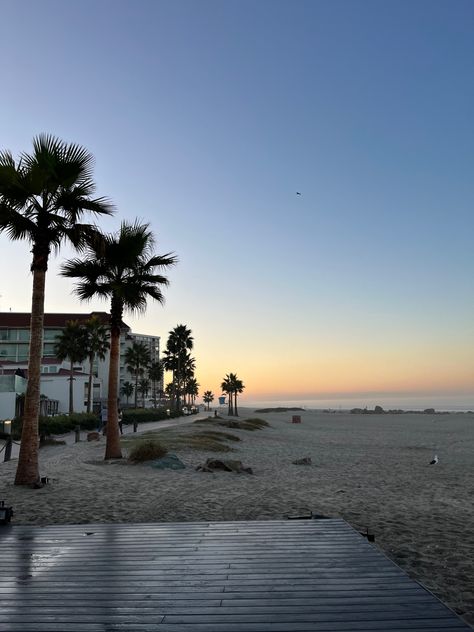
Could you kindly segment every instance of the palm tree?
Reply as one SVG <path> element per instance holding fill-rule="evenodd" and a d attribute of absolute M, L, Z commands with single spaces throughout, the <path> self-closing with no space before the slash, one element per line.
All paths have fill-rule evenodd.
<path fill-rule="evenodd" d="M 79 279 L 74 293 L 81 299 L 87 301 L 96 296 L 111 301 L 110 324 L 110 355 L 108 393 L 108 417 L 105 459 L 122 458 L 118 422 L 118 382 L 122 318 L 124 310 L 139 312 L 145 311 L 148 298 L 156 299 L 161 305 L 165 301 L 160 287 L 169 285 L 168 279 L 155 271 L 170 267 L 177 262 L 177 258 L 170 253 L 163 255 L 153 255 L 154 239 L 148 224 L 141 224 L 136 220 L 135 223 L 123 222 L 118 232 L 114 234 L 105 235 L 102 243 L 91 243 L 87 249 L 85 258 L 69 260 L 62 268 L 62 274 L 67 277 Z"/>
<path fill-rule="evenodd" d="M 237 395 L 241 393 L 242 393 L 245 388 L 245 387 L 242 381 L 235 376 L 235 379 L 233 383 L 234 401 L 234 412 L 235 416 L 238 416 L 237 399 Z"/>
<path fill-rule="evenodd" d="M 125 354 L 125 364 L 127 365 L 127 369 L 131 374 L 135 376 L 135 408 L 137 408 L 138 402 L 137 404 L 138 390 L 139 392 L 138 383 L 139 377 L 143 376 L 146 368 L 150 362 L 150 352 L 147 346 L 143 343 L 134 341 L 131 347 L 127 348 Z"/>
<path fill-rule="evenodd" d="M 150 387 L 150 383 L 149 379 L 145 378 L 143 378 L 139 381 L 138 388 L 139 391 L 142 395 L 142 404 L 144 408 L 145 406 L 145 400 L 148 395 Z"/>
<path fill-rule="evenodd" d="M 210 408 L 210 404 L 214 399 L 214 394 L 210 391 L 205 391 L 203 395 L 203 400 L 207 405 L 207 409 L 209 412 Z"/>
<path fill-rule="evenodd" d="M 233 415 L 233 396 L 232 398 L 233 388 L 231 374 L 226 374 L 226 375 L 221 385 L 222 392 L 228 395 L 228 414 L 229 416 Z"/>
<path fill-rule="evenodd" d="M 175 385 L 174 392 L 176 399 L 176 408 L 180 409 L 180 398 L 182 390 L 183 374 L 183 368 L 188 356 L 188 351 L 192 350 L 194 342 L 191 330 L 184 325 L 177 325 L 169 334 L 163 360 L 165 369 L 173 372 L 173 381 Z"/>
<path fill-rule="evenodd" d="M 182 359 L 180 363 L 181 375 L 181 392 L 183 393 L 184 401 L 184 405 L 186 405 L 186 395 L 189 394 L 188 383 L 194 379 L 196 361 L 195 358 L 191 357 L 190 354 L 183 350 L 182 354 Z"/>
<path fill-rule="evenodd" d="M 87 411 L 89 414 L 92 410 L 93 390 L 93 363 L 96 358 L 103 360 L 105 359 L 107 350 L 109 349 L 109 335 L 107 327 L 103 324 L 98 316 L 94 315 L 84 323 L 86 352 L 89 360 L 89 377 L 88 388 Z"/>
<path fill-rule="evenodd" d="M 61 362 L 69 358 L 70 364 L 69 391 L 69 415 L 73 414 L 74 410 L 73 392 L 74 370 L 74 364 L 81 363 L 87 358 L 86 341 L 86 337 L 84 327 L 76 320 L 69 320 L 60 335 L 56 336 L 56 342 L 54 348 L 55 355 Z"/>
<path fill-rule="evenodd" d="M 113 208 L 107 198 L 93 198 L 95 187 L 92 177 L 93 156 L 79 145 L 66 143 L 50 135 L 41 135 L 33 139 L 33 154 L 22 153 L 17 163 L 9 151 L 0 151 L 0 233 L 5 231 L 12 240 L 26 240 L 32 245 L 32 257 L 31 270 L 33 278 L 31 309 L 28 375 L 20 450 L 15 480 L 16 485 L 33 484 L 39 480 L 38 445 L 38 425 L 40 398 L 40 380 L 43 345 L 43 329 L 46 274 L 51 250 L 59 251 L 64 242 L 69 242 L 79 251 L 99 233 L 94 225 L 79 223 L 87 211 L 97 215 L 111 214 Z"/>
<path fill-rule="evenodd" d="M 190 395 L 191 400 L 190 404 L 194 405 L 195 403 L 195 398 L 198 396 L 199 392 L 199 385 L 196 379 L 197 378 L 192 377 L 187 381 L 186 386 L 186 394 Z"/>
<path fill-rule="evenodd" d="M 152 387 L 153 405 L 155 409 L 157 407 L 156 398 L 157 400 L 156 385 L 157 383 L 162 385 L 163 375 L 164 369 L 162 364 L 159 360 L 151 363 L 148 369 L 148 376 L 152 383 Z"/>
<path fill-rule="evenodd" d="M 129 400 L 134 391 L 134 384 L 128 381 L 125 381 L 122 386 L 120 390 L 121 395 L 126 397 L 126 402 L 128 406 Z"/>

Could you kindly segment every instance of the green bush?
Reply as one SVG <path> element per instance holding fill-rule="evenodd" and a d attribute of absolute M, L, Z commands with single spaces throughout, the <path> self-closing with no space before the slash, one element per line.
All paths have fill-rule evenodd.
<path fill-rule="evenodd" d="M 132 449 L 129 455 L 129 460 L 135 462 L 143 462 L 161 458 L 167 454 L 167 450 L 160 442 L 153 440 L 148 440 L 139 443 Z"/>
<path fill-rule="evenodd" d="M 157 408 L 155 409 L 129 409 L 123 410 L 123 423 L 130 424 L 136 422 L 158 421 L 181 416 L 179 412 L 171 410 L 169 416 L 166 408 Z"/>
<path fill-rule="evenodd" d="M 45 417 L 41 416 L 39 419 L 39 435 L 46 436 L 65 434 L 75 430 L 77 424 L 83 430 L 93 430 L 97 428 L 98 422 L 98 418 L 96 415 L 87 413 L 75 413 L 71 415 L 59 415 L 52 417 Z M 22 430 L 22 418 L 15 418 L 12 423 L 12 434 L 14 439 L 20 438 Z"/>

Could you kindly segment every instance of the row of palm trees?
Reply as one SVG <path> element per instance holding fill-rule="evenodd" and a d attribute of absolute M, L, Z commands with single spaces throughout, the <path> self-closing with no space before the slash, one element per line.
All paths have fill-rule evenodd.
<path fill-rule="evenodd" d="M 74 364 L 82 364 L 87 358 L 89 362 L 89 373 L 87 407 L 88 414 L 92 411 L 93 377 L 93 366 L 96 358 L 104 360 L 109 346 L 109 335 L 108 330 L 99 317 L 94 315 L 82 323 L 77 320 L 67 321 L 65 327 L 60 335 L 56 336 L 56 342 L 54 348 L 55 356 L 61 361 L 68 359 L 70 363 L 69 408 L 69 414 L 74 413 L 73 384 Z"/>
<path fill-rule="evenodd" d="M 173 253 L 155 255 L 155 239 L 147 223 L 123 221 L 116 233 L 104 234 L 97 225 L 83 221 L 90 213 L 100 219 L 113 213 L 113 205 L 107 197 L 94 197 L 93 156 L 83 147 L 44 134 L 34 138 L 32 153 L 23 152 L 16 161 L 9 150 L 0 151 L 0 233 L 5 233 L 12 240 L 26 240 L 31 246 L 32 258 L 31 263 L 32 281 L 29 362 L 21 444 L 15 481 L 18 486 L 39 482 L 38 440 L 38 425 L 40 401 L 40 383 L 46 276 L 51 250 L 59 251 L 65 243 L 71 244 L 80 255 L 62 264 L 61 274 L 76 281 L 74 292 L 82 302 L 97 298 L 110 301 L 110 358 L 108 388 L 108 428 L 105 453 L 105 460 L 122 458 L 118 424 L 118 376 L 122 319 L 124 311 L 144 312 L 149 298 L 164 303 L 162 288 L 168 285 L 168 279 L 162 273 L 178 261 Z"/>
<path fill-rule="evenodd" d="M 228 395 L 228 415 L 233 415 L 238 416 L 237 399 L 238 394 L 242 393 L 245 387 L 242 381 L 238 378 L 236 374 L 230 373 L 226 375 L 221 384 L 222 393 Z M 205 391 L 203 395 L 203 400 L 206 405 L 207 403 L 207 410 L 210 410 L 210 404 L 214 399 L 214 394 L 210 391 Z"/>

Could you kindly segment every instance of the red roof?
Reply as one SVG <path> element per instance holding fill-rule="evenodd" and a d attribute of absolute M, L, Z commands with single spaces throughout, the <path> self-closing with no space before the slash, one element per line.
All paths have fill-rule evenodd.
<path fill-rule="evenodd" d="M 97 316 L 103 324 L 109 325 L 110 319 L 110 315 L 105 312 L 100 312 L 94 311 L 90 313 L 44 313 L 44 328 L 64 328 L 67 321 L 75 320 L 83 322 L 91 318 L 91 316 Z M 31 313 L 0 312 L 0 328 L 29 328 Z M 123 327 L 130 330 L 130 327 L 122 322 Z"/>

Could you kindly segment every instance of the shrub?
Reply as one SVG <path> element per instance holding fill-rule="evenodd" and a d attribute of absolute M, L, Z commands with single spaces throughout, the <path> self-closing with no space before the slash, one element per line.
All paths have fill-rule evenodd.
<path fill-rule="evenodd" d="M 82 430 L 91 430 L 96 429 L 98 423 L 98 419 L 96 415 L 87 413 L 75 413 L 71 415 L 59 415 L 52 417 L 45 417 L 41 416 L 39 419 L 39 434 L 42 436 L 47 436 L 65 434 L 73 431 L 78 424 Z M 22 418 L 15 418 L 12 423 L 12 434 L 14 439 L 20 439 L 22 430 Z"/>
<path fill-rule="evenodd" d="M 169 416 L 166 408 L 157 408 L 155 409 L 129 409 L 123 410 L 123 423 L 130 424 L 136 422 L 157 421 L 182 416 L 179 412 L 171 410 Z"/>
<path fill-rule="evenodd" d="M 160 442 L 153 440 L 149 440 L 138 443 L 132 450 L 129 455 L 129 460 L 135 462 L 143 462 L 152 460 L 163 457 L 167 454 L 167 450 Z"/>

